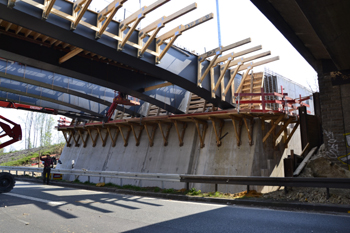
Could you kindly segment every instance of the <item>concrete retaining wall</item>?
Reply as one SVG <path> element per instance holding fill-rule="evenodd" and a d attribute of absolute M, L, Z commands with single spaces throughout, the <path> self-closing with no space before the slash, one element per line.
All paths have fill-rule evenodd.
<path fill-rule="evenodd" d="M 280 144 L 275 150 L 272 144 L 272 136 L 263 145 L 262 140 L 263 136 L 268 132 L 270 124 L 265 123 L 265 130 L 261 131 L 261 121 L 256 118 L 253 130 L 253 146 L 249 145 L 248 135 L 245 126 L 242 127 L 241 145 L 237 146 L 236 138 L 231 121 L 226 121 L 222 134 L 229 133 L 222 140 L 222 145 L 217 148 L 215 134 L 211 123 L 209 123 L 205 139 L 205 147 L 201 149 L 196 129 L 194 124 L 188 124 L 184 139 L 184 145 L 180 147 L 175 127 L 171 128 L 167 147 L 163 145 L 163 139 L 158 128 L 156 133 L 153 147 L 150 147 L 147 135 L 145 131 L 142 132 L 140 146 L 135 146 L 135 139 L 131 133 L 128 146 L 124 148 L 124 143 L 120 134 L 115 147 L 111 147 L 111 140 L 107 139 L 106 147 L 102 147 L 102 142 L 99 138 L 95 147 L 92 147 L 92 142 L 89 140 L 85 149 L 81 144 L 79 147 L 65 147 L 60 158 L 63 164 L 58 166 L 58 168 L 68 169 L 72 168 L 72 160 L 74 160 L 74 169 L 152 173 L 193 174 L 245 176 L 283 176 L 283 158 L 289 154 L 289 150 L 285 150 L 284 145 Z M 126 184 L 180 189 L 185 187 L 185 183 L 150 181 L 129 180 L 123 179 L 122 184 Z M 239 192 L 245 190 L 246 186 L 223 185 L 219 185 L 219 191 L 226 192 Z M 289 144 L 291 149 L 300 154 L 301 149 L 298 129 Z M 214 191 L 214 185 L 208 184 L 191 184 L 191 186 L 206 192 L 209 191 Z M 106 178 L 105 183 L 111 182 L 116 184 L 120 184 L 120 179 L 112 179 Z M 95 183 L 102 182 L 102 178 L 91 177 L 90 181 Z M 63 178 L 69 180 L 74 180 L 76 177 L 67 175 Z M 87 181 L 88 177 L 78 177 L 79 180 L 83 182 Z M 263 187 L 254 187 L 260 191 Z"/>

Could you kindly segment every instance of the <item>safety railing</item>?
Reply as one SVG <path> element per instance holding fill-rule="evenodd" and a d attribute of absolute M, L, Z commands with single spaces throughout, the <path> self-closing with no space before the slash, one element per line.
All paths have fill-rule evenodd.
<path fill-rule="evenodd" d="M 152 173 L 138 173 L 128 172 L 106 171 L 91 171 L 83 169 L 84 170 L 76 169 L 58 169 L 54 168 L 56 169 L 51 169 L 51 174 L 74 175 L 76 179 L 79 176 L 87 176 L 90 183 L 90 177 L 102 177 L 104 183 L 106 178 L 119 178 L 121 187 L 123 184 L 123 179 L 134 179 L 142 181 L 142 180 L 161 181 L 163 189 L 163 182 L 180 182 L 180 174 L 174 174 Z M 33 177 L 35 173 L 43 173 L 43 168 L 24 167 L 20 167 L 0 166 L 0 170 L 5 171 L 12 172 L 10 171 L 15 171 L 17 176 L 19 173 L 17 172 L 23 172 L 23 175 L 28 175 L 25 173 L 31 174 Z M 142 184 L 140 181 L 140 186 Z"/>
<path fill-rule="evenodd" d="M 247 185 L 247 191 L 249 191 L 250 186 L 254 185 L 259 186 L 273 186 L 296 187 L 310 187 L 327 188 L 327 195 L 329 198 L 329 188 L 335 188 L 350 189 L 350 178 L 325 178 L 293 177 L 264 177 L 230 176 L 195 175 L 175 174 L 153 173 L 136 173 L 128 172 L 106 171 L 93 171 L 73 169 L 72 170 L 66 169 L 52 169 L 50 173 L 61 174 L 66 174 L 78 176 L 88 176 L 88 181 L 92 177 L 102 177 L 104 182 L 105 178 L 120 178 L 120 185 L 122 185 L 122 180 L 125 179 L 148 180 L 158 181 L 162 182 L 162 189 L 163 187 L 163 182 L 184 182 L 188 190 L 189 188 L 189 183 L 199 183 L 214 184 L 216 192 L 218 189 L 218 184 L 233 185 Z M 27 173 L 42 173 L 42 168 L 24 167 L 18 167 L 0 166 L 0 171 L 16 171 L 16 176 L 19 171 L 24 171 L 23 175 Z"/>

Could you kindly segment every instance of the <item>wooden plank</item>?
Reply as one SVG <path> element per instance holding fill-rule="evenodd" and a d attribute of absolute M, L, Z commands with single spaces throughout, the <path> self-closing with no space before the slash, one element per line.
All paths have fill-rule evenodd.
<path fill-rule="evenodd" d="M 152 86 L 144 88 L 144 92 L 145 92 L 156 89 L 163 87 L 164 87 L 168 86 L 173 85 L 173 84 L 169 82 L 164 82 L 166 83 L 159 84 Z"/>
<path fill-rule="evenodd" d="M 219 55 L 223 53 L 222 52 L 228 51 L 229 50 L 243 45 L 251 42 L 251 38 L 247 38 L 247 39 L 242 40 L 231 44 L 227 46 L 223 47 L 222 46 L 215 49 L 209 51 L 203 54 L 198 57 L 198 60 L 202 62 L 207 58 L 211 56 L 216 55 L 219 53 Z"/>
<path fill-rule="evenodd" d="M 71 28 L 72 30 L 76 29 L 77 26 L 81 20 L 84 14 L 88 8 L 91 3 L 92 0 L 79 0 L 75 2 L 73 6 L 73 17 L 75 17 L 75 19 L 72 23 L 71 21 Z"/>
<path fill-rule="evenodd" d="M 217 60 L 215 65 L 217 65 L 217 64 L 225 61 L 229 59 L 230 57 L 231 59 L 232 60 L 237 57 L 242 56 L 249 53 L 254 52 L 263 48 L 262 47 L 260 44 L 259 46 L 255 46 L 255 47 L 244 50 L 240 52 L 234 53 L 230 53 L 221 57 L 218 59 Z"/>
<path fill-rule="evenodd" d="M 194 3 L 174 13 L 167 17 L 168 16 L 163 16 L 163 17 L 150 24 L 144 28 L 140 31 L 140 37 L 143 38 L 151 31 L 152 31 L 155 29 L 160 27 L 160 25 L 164 25 L 172 21 L 189 12 L 197 8 L 197 3 Z"/>
<path fill-rule="evenodd" d="M 160 45 L 164 43 L 164 41 L 176 35 L 176 34 L 180 34 L 183 32 L 188 30 L 205 22 L 211 19 L 213 19 L 213 13 L 211 13 L 209 14 L 204 16 L 190 23 L 183 25 L 181 25 L 167 32 L 161 36 L 157 38 L 157 44 Z"/>
<path fill-rule="evenodd" d="M 313 155 L 315 152 L 317 148 L 318 147 L 313 147 L 315 148 L 312 148 L 310 152 L 308 154 L 303 160 L 296 170 L 294 171 L 293 176 L 298 176 L 305 166 L 306 164 Z"/>
<path fill-rule="evenodd" d="M 255 67 L 269 63 L 274 61 L 279 60 L 279 56 L 275 56 L 277 57 L 274 57 L 267 59 L 254 63 L 252 62 L 251 64 L 247 64 L 240 67 L 239 71 L 247 69 L 249 66 L 254 67 Z"/>
<path fill-rule="evenodd" d="M 223 93 L 222 94 L 223 96 L 227 96 L 226 95 L 234 79 L 237 74 L 239 69 L 243 63 L 242 64 L 238 64 L 238 65 L 233 73 L 232 72 L 231 70 L 230 74 L 231 76 L 229 81 Z"/>
<path fill-rule="evenodd" d="M 284 117 L 284 115 L 281 115 L 273 124 L 273 125 L 269 131 L 265 136 L 263 139 L 263 144 L 267 139 L 271 134 L 272 134 L 279 123 Z"/>
<path fill-rule="evenodd" d="M 84 50 L 80 48 L 76 48 L 59 59 L 59 64 L 60 64 L 68 60 L 78 54 Z"/>
<path fill-rule="evenodd" d="M 127 0 L 114 0 L 114 1 L 110 3 L 107 7 L 98 14 L 97 19 L 97 26 L 99 30 L 96 32 L 95 37 L 96 39 L 100 38 L 107 28 L 109 24 L 118 10 L 120 9 Z"/>
<path fill-rule="evenodd" d="M 44 9 L 42 14 L 42 18 L 45 19 L 47 19 L 49 15 L 50 14 L 56 0 L 44 0 Z"/>
<path fill-rule="evenodd" d="M 236 60 L 231 61 L 230 63 L 230 67 L 237 65 L 239 62 L 243 62 L 243 63 L 255 60 L 256 59 L 261 58 L 267 56 L 271 54 L 271 51 L 266 51 L 268 52 L 265 52 L 249 57 Z"/>

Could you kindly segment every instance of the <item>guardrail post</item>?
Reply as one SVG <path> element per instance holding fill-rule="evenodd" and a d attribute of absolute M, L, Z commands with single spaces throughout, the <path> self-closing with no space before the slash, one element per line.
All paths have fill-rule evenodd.
<path fill-rule="evenodd" d="M 90 184 L 90 176 L 88 176 L 88 181 Z"/>
<path fill-rule="evenodd" d="M 34 172 L 32 172 L 32 177 L 34 177 Z"/>
<path fill-rule="evenodd" d="M 26 171 L 24 171 L 23 174 L 24 177 L 26 175 Z"/>
<path fill-rule="evenodd" d="M 165 182 L 161 181 L 161 188 L 164 189 L 164 183 Z"/>
<path fill-rule="evenodd" d="M 105 183 L 105 177 L 103 177 L 103 183 Z"/>
<path fill-rule="evenodd" d="M 329 187 L 325 188 L 327 189 L 327 199 L 331 198 L 330 197 Z"/>
<path fill-rule="evenodd" d="M 120 178 L 120 186 L 123 186 L 123 180 L 124 179 Z"/>
<path fill-rule="evenodd" d="M 18 171 L 16 169 L 16 177 L 18 175 Z"/>
<path fill-rule="evenodd" d="M 139 181 L 139 186 L 142 187 L 142 180 Z"/>
<path fill-rule="evenodd" d="M 215 184 L 215 192 L 219 191 L 218 190 L 218 184 Z"/>
<path fill-rule="evenodd" d="M 186 189 L 189 190 L 189 182 L 186 182 Z"/>
<path fill-rule="evenodd" d="M 250 190 L 250 186 L 248 184 L 247 186 L 247 194 L 248 194 Z"/>

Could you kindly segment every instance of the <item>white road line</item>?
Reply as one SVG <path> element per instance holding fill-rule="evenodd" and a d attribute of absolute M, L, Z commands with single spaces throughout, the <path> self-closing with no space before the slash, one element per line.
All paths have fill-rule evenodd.
<path fill-rule="evenodd" d="M 23 195 L 12 193 L 4 193 L 4 195 L 14 196 L 15 197 L 31 200 L 40 202 L 48 204 L 52 206 L 54 206 L 63 205 L 67 203 L 65 202 L 57 202 L 44 199 L 37 198 Z"/>

